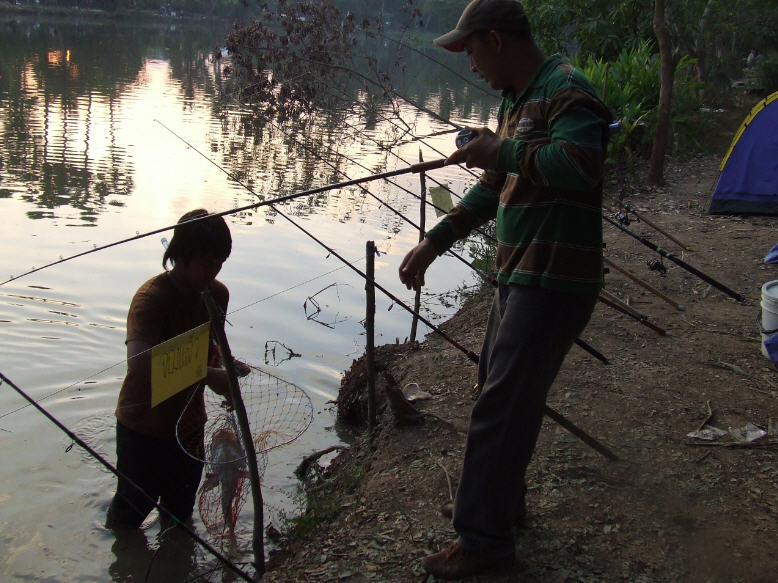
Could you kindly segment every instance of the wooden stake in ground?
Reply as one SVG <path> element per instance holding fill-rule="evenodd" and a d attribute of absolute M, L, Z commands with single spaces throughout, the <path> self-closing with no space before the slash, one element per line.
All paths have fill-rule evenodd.
<path fill-rule="evenodd" d="M 371 437 L 376 424 L 376 404 L 375 387 L 376 375 L 375 362 L 374 339 L 375 298 L 374 275 L 374 261 L 376 249 L 373 241 L 366 241 L 366 276 L 365 280 L 366 298 L 366 317 L 365 321 L 366 341 L 365 359 L 367 374 L 368 418 L 368 425 Z"/>
<path fill-rule="evenodd" d="M 419 235 L 419 242 L 423 241 L 425 235 L 426 227 L 426 172 L 420 172 L 421 196 L 420 212 Z M 411 342 L 415 342 L 418 323 L 418 315 L 420 308 L 421 287 L 415 291 L 414 308 L 414 314 L 412 320 L 411 330 L 409 338 Z M 419 163 L 423 164 L 423 156 L 421 150 L 419 150 Z"/>

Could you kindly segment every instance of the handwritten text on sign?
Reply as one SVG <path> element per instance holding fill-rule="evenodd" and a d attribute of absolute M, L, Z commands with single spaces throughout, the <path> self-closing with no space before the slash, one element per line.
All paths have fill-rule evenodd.
<path fill-rule="evenodd" d="M 207 373 L 207 366 L 209 342 L 210 323 L 207 322 L 189 331 L 162 343 L 152 348 L 151 406 L 153 407 L 191 385 L 205 377 Z"/>

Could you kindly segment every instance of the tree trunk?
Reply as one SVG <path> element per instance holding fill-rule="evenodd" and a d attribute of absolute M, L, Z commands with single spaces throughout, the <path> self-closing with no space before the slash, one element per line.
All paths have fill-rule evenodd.
<path fill-rule="evenodd" d="M 698 80 L 702 85 L 707 82 L 706 60 L 707 54 L 705 43 L 705 37 L 707 21 L 711 11 L 713 0 L 708 0 L 701 17 L 693 53 L 697 59 L 696 68 Z M 701 93 L 705 90 L 701 89 Z"/>
<path fill-rule="evenodd" d="M 649 170 L 648 179 L 649 184 L 664 185 L 664 166 L 670 138 L 672 88 L 674 76 L 674 65 L 668 29 L 665 16 L 664 0 L 654 0 L 653 30 L 657 38 L 661 62 L 660 73 L 661 80 L 658 112 Z"/>

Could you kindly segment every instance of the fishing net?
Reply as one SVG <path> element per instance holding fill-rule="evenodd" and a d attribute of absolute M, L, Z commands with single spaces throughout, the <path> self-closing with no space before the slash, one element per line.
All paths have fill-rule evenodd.
<path fill-rule="evenodd" d="M 205 474 L 198 493 L 198 506 L 203 523 L 211 535 L 222 535 L 232 532 L 250 488 L 247 458 L 243 445 L 243 437 L 235 414 L 228 406 L 224 398 L 210 390 L 194 393 L 189 405 L 201 399 L 208 417 L 202 440 L 185 439 L 187 411 L 181 414 L 177 428 L 179 443 L 189 455 L 205 463 Z M 260 476 L 264 474 L 268 452 L 296 440 L 311 424 L 313 417 L 313 405 L 307 394 L 297 386 L 257 367 L 240 363 L 237 371 L 243 375 L 238 380 L 249 423 L 250 438 L 255 447 Z"/>

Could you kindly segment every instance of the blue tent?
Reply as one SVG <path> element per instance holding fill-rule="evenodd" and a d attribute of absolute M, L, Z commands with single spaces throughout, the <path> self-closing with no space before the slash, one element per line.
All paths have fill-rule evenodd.
<path fill-rule="evenodd" d="M 758 102 L 751 111 L 736 134 L 720 168 L 720 174 L 707 211 L 711 214 L 753 214 L 778 215 L 778 91 Z"/>

